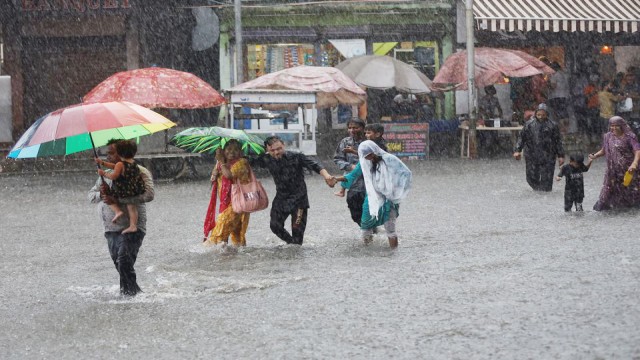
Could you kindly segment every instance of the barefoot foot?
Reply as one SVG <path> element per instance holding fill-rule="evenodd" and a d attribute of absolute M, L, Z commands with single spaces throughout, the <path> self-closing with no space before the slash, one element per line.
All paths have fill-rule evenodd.
<path fill-rule="evenodd" d="M 115 213 L 115 214 L 112 220 L 112 223 L 116 223 L 116 221 L 124 215 L 124 212 L 120 211 L 122 212 L 119 212 Z"/>
<path fill-rule="evenodd" d="M 129 233 L 133 233 L 137 232 L 137 226 L 129 226 L 129 227 L 125 229 L 121 232 L 122 234 Z"/>
<path fill-rule="evenodd" d="M 389 247 L 393 249 L 398 247 L 398 238 L 396 237 L 389 237 Z"/>

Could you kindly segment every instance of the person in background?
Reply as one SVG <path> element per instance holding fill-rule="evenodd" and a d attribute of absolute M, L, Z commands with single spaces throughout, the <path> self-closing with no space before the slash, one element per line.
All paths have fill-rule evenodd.
<path fill-rule="evenodd" d="M 503 112 L 498 99 L 496 95 L 497 91 L 493 85 L 484 86 L 485 95 L 478 101 L 478 115 L 484 122 L 486 126 L 496 126 L 495 122 L 490 122 L 493 120 L 501 120 L 503 116 Z M 479 132 L 479 142 L 480 148 L 488 150 L 489 153 L 493 153 L 498 138 L 496 133 L 492 131 Z"/>
<path fill-rule="evenodd" d="M 364 129 L 366 124 L 358 119 L 351 119 L 348 123 L 348 136 L 342 139 L 338 145 L 334 154 L 333 160 L 336 165 L 345 173 L 353 170 L 359 161 L 357 150 L 361 142 L 365 140 Z M 365 194 L 364 180 L 362 178 L 356 180 L 347 193 L 346 200 L 353 221 L 360 225 L 362 210 L 362 206 Z"/>
<path fill-rule="evenodd" d="M 602 128 L 599 116 L 600 108 L 598 95 L 599 89 L 596 82 L 596 78 L 590 80 L 587 86 L 585 87 L 584 92 L 586 100 L 586 116 L 589 122 L 588 133 L 588 143 L 593 144 L 600 141 L 602 135 L 601 128 Z"/>
<path fill-rule="evenodd" d="M 609 119 L 613 117 L 615 114 L 616 103 L 624 99 L 624 97 L 618 94 L 614 94 L 613 91 L 614 85 L 612 81 L 603 81 L 601 85 L 601 89 L 598 93 L 599 114 L 599 118 L 596 123 L 597 125 L 598 137 L 601 138 L 603 134 L 607 133 L 609 130 Z"/>
<path fill-rule="evenodd" d="M 204 231 L 206 244 L 216 245 L 221 243 L 226 245 L 230 235 L 233 247 L 246 246 L 246 233 L 250 217 L 250 213 L 237 213 L 233 211 L 231 191 L 233 184 L 238 180 L 243 184 L 251 181 L 251 169 L 247 160 L 243 156 L 241 145 L 238 140 L 229 140 L 222 149 L 218 149 L 215 154 L 217 162 L 211 174 L 212 191 L 209 205 L 205 219 Z M 219 208 L 217 219 L 215 215 L 217 203 Z"/>
<path fill-rule="evenodd" d="M 365 125 L 365 136 L 367 140 L 374 141 L 384 152 L 388 151 L 386 145 L 386 141 L 383 137 L 384 131 L 384 125 L 377 123 L 374 123 Z M 333 194 L 340 197 L 345 197 L 346 187 L 340 187 L 339 191 Z"/>
<path fill-rule="evenodd" d="M 609 123 L 610 131 L 604 135 L 602 148 L 595 153 L 589 155 L 589 159 L 594 160 L 603 156 L 606 158 L 606 166 L 602 188 L 598 200 L 592 209 L 599 211 L 635 207 L 640 206 L 640 178 L 637 173 L 638 165 L 640 158 L 640 144 L 636 136 L 629 127 L 623 118 L 615 116 L 609 119 Z M 626 172 L 632 173 L 633 177 L 631 182 L 627 187 L 623 183 L 624 177 Z"/>
<path fill-rule="evenodd" d="M 553 62 L 550 67 L 555 71 L 549 78 L 548 84 L 549 88 L 549 92 L 547 104 L 549 105 L 552 120 L 556 122 L 563 132 L 567 132 L 569 125 L 569 99 L 570 95 L 569 76 L 562 68 L 558 62 Z"/>
<path fill-rule="evenodd" d="M 146 208 L 145 203 L 152 201 L 155 195 L 152 174 L 144 167 L 138 165 L 145 189 L 143 194 L 138 196 L 118 199 L 112 196 L 108 192 L 111 180 L 99 178 L 88 194 L 88 198 L 91 203 L 98 204 L 98 208 L 104 228 L 104 233 L 112 260 L 120 276 L 120 294 L 128 296 L 134 296 L 141 290 L 137 283 L 136 274 L 134 267 L 139 250 L 146 233 Z M 137 231 L 132 233 L 121 233 L 129 224 L 126 206 L 122 209 L 126 214 L 113 222 L 114 212 L 109 205 L 114 204 L 123 204 L 137 204 L 138 212 Z M 115 144 L 121 140 L 112 140 L 107 143 L 107 161 L 114 163 L 121 161 L 117 154 Z"/>
<path fill-rule="evenodd" d="M 587 110 L 587 99 L 585 94 L 585 90 L 589 84 L 589 81 L 586 70 L 580 69 L 574 74 L 571 83 L 571 104 L 579 133 L 584 139 L 588 139 L 590 132 L 590 125 Z"/>
<path fill-rule="evenodd" d="M 362 238 L 365 244 L 369 244 L 372 240 L 376 227 L 384 224 L 390 247 L 395 249 L 398 245 L 398 238 L 395 225 L 400 203 L 408 194 L 411 187 L 412 173 L 403 162 L 393 155 L 384 151 L 372 140 L 363 141 L 358 149 L 359 157 L 359 163 L 353 171 L 343 176 L 334 179 L 344 182 L 340 185 L 348 188 L 359 176 L 364 178 L 366 193 L 361 222 Z"/>
<path fill-rule="evenodd" d="M 556 157 L 560 166 L 564 165 L 564 151 L 560 132 L 558 127 L 555 123 L 548 119 L 548 112 L 545 104 L 540 104 L 532 118 L 526 122 L 521 131 L 513 155 L 516 160 L 520 160 L 523 150 L 525 154 L 526 170 L 526 180 L 533 190 L 549 192 L 552 190 L 554 173 L 554 168 Z"/>
<path fill-rule="evenodd" d="M 536 104 L 531 80 L 528 78 L 524 78 L 510 77 L 510 83 L 511 87 L 510 94 L 510 98 L 512 101 L 513 116 L 511 120 L 522 124 L 527 121 L 527 112 L 535 108 L 535 104 Z"/>
<path fill-rule="evenodd" d="M 621 93 L 624 97 L 624 99 L 629 98 L 632 100 L 632 108 L 629 112 L 619 113 L 615 114 L 625 119 L 627 119 L 627 122 L 637 136 L 640 128 L 640 83 L 638 80 L 638 69 L 631 65 L 627 70 L 621 84 Z"/>
<path fill-rule="evenodd" d="M 267 153 L 255 158 L 249 158 L 250 165 L 268 169 L 273 178 L 276 188 L 276 194 L 271 204 L 270 221 L 270 227 L 273 233 L 288 244 L 302 245 L 306 227 L 309 204 L 306 185 L 304 178 L 304 170 L 313 171 L 323 176 L 328 186 L 335 187 L 336 179 L 330 175 L 319 162 L 311 159 L 302 153 L 286 151 L 283 141 L 277 136 L 269 136 L 264 142 Z M 291 217 L 291 234 L 284 227 L 287 217 Z"/>
<path fill-rule="evenodd" d="M 538 74 L 531 77 L 531 89 L 533 97 L 535 104 L 546 103 L 548 98 L 548 79 L 546 75 L 542 74 Z M 543 55 L 538 58 L 541 61 L 548 66 L 551 65 L 547 57 Z"/>
<path fill-rule="evenodd" d="M 584 156 L 581 154 L 570 155 L 569 164 L 566 164 L 561 167 L 558 175 L 555 180 L 560 181 L 562 177 L 565 177 L 564 207 L 565 213 L 570 211 L 575 204 L 576 211 L 580 212 L 584 210 L 582 204 L 584 197 L 584 184 L 583 173 L 588 171 L 593 160 L 590 158 L 585 166 L 584 161 Z"/>

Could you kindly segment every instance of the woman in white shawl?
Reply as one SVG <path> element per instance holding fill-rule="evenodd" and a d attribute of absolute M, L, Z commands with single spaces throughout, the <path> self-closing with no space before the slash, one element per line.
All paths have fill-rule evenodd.
<path fill-rule="evenodd" d="M 377 226 L 384 225 L 389 241 L 390 247 L 395 248 L 399 244 L 395 228 L 395 221 L 398 215 L 399 204 L 407 195 L 411 186 L 412 173 L 402 161 L 395 156 L 384 151 L 373 141 L 368 140 L 361 143 L 358 149 L 359 162 L 355 169 L 349 173 L 335 179 L 342 181 L 341 186 L 347 189 L 361 174 L 364 178 L 366 194 L 364 202 L 361 225 L 363 239 L 366 244 L 370 243 Z"/>

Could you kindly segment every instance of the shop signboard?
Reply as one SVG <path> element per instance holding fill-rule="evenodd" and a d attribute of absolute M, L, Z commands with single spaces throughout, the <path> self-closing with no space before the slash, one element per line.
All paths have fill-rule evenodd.
<path fill-rule="evenodd" d="M 427 159 L 429 150 L 429 123 L 392 123 L 390 124 L 384 124 L 384 136 L 389 153 L 403 159 Z"/>

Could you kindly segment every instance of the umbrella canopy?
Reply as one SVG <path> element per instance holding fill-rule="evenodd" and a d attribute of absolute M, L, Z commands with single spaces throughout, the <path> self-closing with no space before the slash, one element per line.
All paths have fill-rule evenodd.
<path fill-rule="evenodd" d="M 527 77 L 539 74 L 551 74 L 555 72 L 543 62 L 534 57 L 522 51 L 506 49 L 486 48 L 476 48 L 474 61 L 475 69 L 475 83 L 477 87 L 482 87 L 503 82 L 504 77 Z M 467 51 L 460 51 L 448 57 L 433 80 L 433 85 L 440 88 L 464 90 L 468 88 L 467 79 Z"/>
<path fill-rule="evenodd" d="M 243 151 L 247 154 L 251 151 L 257 154 L 264 153 L 263 142 L 261 138 L 255 135 L 247 133 L 243 130 L 218 127 L 197 127 L 187 129 L 175 135 L 171 140 L 171 144 L 177 147 L 196 153 L 205 153 L 214 154 L 217 149 L 223 147 L 229 140 L 233 139 L 237 140 L 241 143 Z"/>
<path fill-rule="evenodd" d="M 276 72 L 264 75 L 255 79 L 238 85 L 230 89 L 232 91 L 270 89 L 275 90 L 293 90 L 309 92 L 315 92 L 317 100 L 316 107 L 331 107 L 339 104 L 358 105 L 364 102 L 366 98 L 366 93 L 355 83 L 341 71 L 332 67 L 299 66 L 297 67 L 289 68 Z"/>
<path fill-rule="evenodd" d="M 338 64 L 336 67 L 344 72 L 350 78 L 360 85 L 375 89 L 387 89 L 394 88 L 400 91 L 415 94 L 423 94 L 431 92 L 431 80 L 421 72 L 412 66 L 406 63 L 389 56 L 369 55 L 364 55 L 348 59 Z"/>
<path fill-rule="evenodd" d="M 225 104 L 225 98 L 206 82 L 193 74 L 166 68 L 152 67 L 121 72 L 114 74 L 96 86 L 84 97 L 83 102 L 88 103 L 119 101 L 126 101 L 150 108 L 170 108 L 185 109 L 208 108 Z"/>
<path fill-rule="evenodd" d="M 165 117 L 147 108 L 129 102 L 108 102 L 110 103 L 79 104 L 53 111 L 37 120 L 22 136 L 9 153 L 8 158 L 30 158 L 46 156 L 66 155 L 106 145 L 110 139 L 130 139 L 168 129 L 176 125 Z"/>

